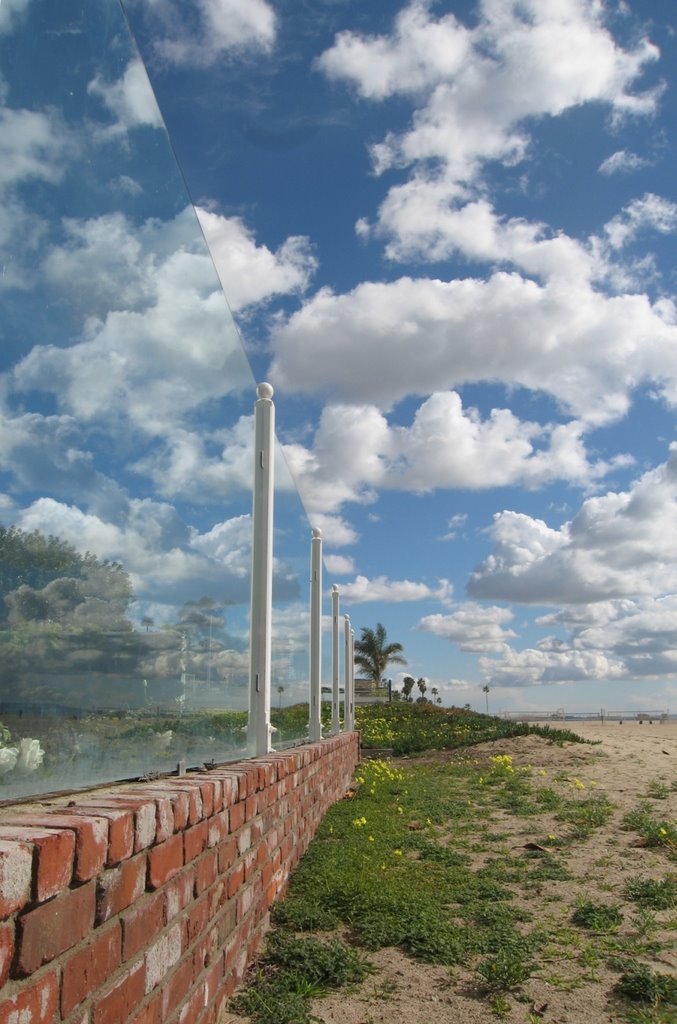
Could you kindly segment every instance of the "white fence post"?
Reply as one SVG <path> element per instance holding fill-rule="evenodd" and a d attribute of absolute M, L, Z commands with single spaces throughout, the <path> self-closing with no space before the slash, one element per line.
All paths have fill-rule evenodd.
<path fill-rule="evenodd" d="M 311 551 L 310 612 L 310 699 L 309 722 L 309 738 L 311 742 L 318 741 L 322 738 L 321 727 L 321 613 L 322 591 L 322 532 L 317 528 L 312 530 Z"/>
<path fill-rule="evenodd" d="M 272 400 L 273 388 L 269 383 L 260 383 L 257 388 L 258 399 L 255 404 L 255 452 L 253 497 L 250 649 L 249 714 L 247 732 L 248 754 L 258 756 L 271 751 L 270 701 L 271 693 L 271 628 L 272 604 L 273 524 L 275 412 Z"/>
<path fill-rule="evenodd" d="M 344 615 L 344 730 L 349 731 L 351 699 L 350 674 L 350 659 L 351 653 L 350 648 L 351 632 L 350 619 L 348 615 Z"/>
<path fill-rule="evenodd" d="M 337 585 L 333 585 L 332 590 L 332 704 L 331 735 L 337 735 L 340 730 L 339 705 L 339 591 Z"/>
<path fill-rule="evenodd" d="M 355 634 L 353 628 L 350 631 L 350 695 L 348 716 L 346 724 L 346 731 L 353 731 L 355 727 L 355 710 L 354 699 L 355 689 L 354 684 L 355 680 L 354 661 L 354 646 Z"/>

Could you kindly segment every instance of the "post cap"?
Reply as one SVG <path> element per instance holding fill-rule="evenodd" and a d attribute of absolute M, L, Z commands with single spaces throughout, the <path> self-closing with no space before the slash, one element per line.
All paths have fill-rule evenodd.
<path fill-rule="evenodd" d="M 321 539 L 322 537 L 322 532 L 320 528 L 313 528 L 312 531 L 312 537 L 315 539 Z"/>
<path fill-rule="evenodd" d="M 266 382 L 261 382 L 257 387 L 257 394 L 260 399 L 267 400 L 271 400 L 273 396 L 274 392 L 273 386 Z"/>

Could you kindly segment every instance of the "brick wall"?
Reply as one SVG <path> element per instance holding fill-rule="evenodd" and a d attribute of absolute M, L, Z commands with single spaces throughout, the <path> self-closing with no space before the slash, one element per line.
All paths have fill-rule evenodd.
<path fill-rule="evenodd" d="M 126 785 L 24 807 L 6 808 L 0 818 L 0 1024 L 217 1024 L 225 1000 L 242 977 L 267 928 L 269 906 L 284 892 L 289 874 L 308 845 L 328 807 L 345 793 L 358 758 L 358 733 L 349 733 L 287 751 L 187 776 Z"/>

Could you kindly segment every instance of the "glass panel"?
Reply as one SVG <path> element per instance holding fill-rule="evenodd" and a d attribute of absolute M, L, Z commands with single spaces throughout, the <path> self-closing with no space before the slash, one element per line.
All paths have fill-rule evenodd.
<path fill-rule="evenodd" d="M 248 671 L 248 635 L 254 382 L 146 77 L 117 0 L 0 2 L 0 718 L 0 800 L 176 768 L 244 753 Z M 283 705 L 307 701 L 307 564 L 310 530 L 285 467 L 278 472 L 279 537 L 283 539 L 275 570 L 274 699 Z M 284 742 L 306 734 L 298 721 L 279 735 Z"/>

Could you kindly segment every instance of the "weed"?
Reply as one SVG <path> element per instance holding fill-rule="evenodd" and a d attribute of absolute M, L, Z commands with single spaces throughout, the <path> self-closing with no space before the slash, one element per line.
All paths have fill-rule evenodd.
<path fill-rule="evenodd" d="M 507 1016 L 512 1012 L 512 1004 L 506 996 L 499 994 L 493 999 L 491 1006 L 492 1013 L 496 1016 L 500 1018 Z"/>
<path fill-rule="evenodd" d="M 641 906 L 659 910 L 672 909 L 677 903 L 677 881 L 674 876 L 670 875 L 663 879 L 644 879 L 636 877 L 628 880 L 624 890 L 624 897 L 637 903 Z"/>
<path fill-rule="evenodd" d="M 625 815 L 623 822 L 625 827 L 638 832 L 648 847 L 663 847 L 673 854 L 677 854 L 677 829 L 673 823 L 666 820 L 659 820 L 653 817 L 653 810 L 648 804 L 642 804 L 638 809 Z"/>
<path fill-rule="evenodd" d="M 580 904 L 574 912 L 572 919 L 573 923 L 588 930 L 600 933 L 611 933 L 616 931 L 623 921 L 623 915 L 620 907 L 604 904 L 596 904 L 590 900 Z"/>
<path fill-rule="evenodd" d="M 506 991 L 516 988 L 529 978 L 535 966 L 524 949 L 517 945 L 506 944 L 498 951 L 496 955 L 480 963 L 477 968 L 478 973 L 482 976 L 486 985 L 492 990 Z"/>
<path fill-rule="evenodd" d="M 266 954 L 257 969 L 254 982 L 232 1000 L 232 1006 L 236 1011 L 253 1017 L 257 1024 L 305 1024 L 310 1021 L 310 999 L 351 982 L 362 981 L 373 969 L 363 957 L 337 939 L 325 943 L 313 938 L 298 939 L 283 932 L 271 934 Z"/>
<path fill-rule="evenodd" d="M 647 788 L 647 796 L 652 799 L 663 800 L 668 798 L 670 791 L 670 787 L 663 781 L 656 779 L 650 781 Z"/>
<path fill-rule="evenodd" d="M 623 973 L 615 989 L 624 997 L 635 1002 L 646 1003 L 656 1006 L 662 1003 L 677 1005 L 677 978 L 652 971 L 650 967 L 635 960 L 622 962 Z"/>

